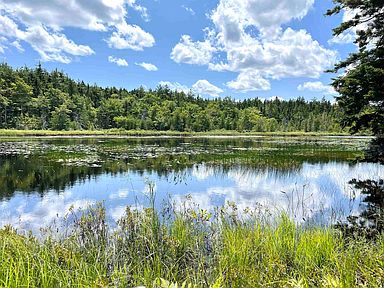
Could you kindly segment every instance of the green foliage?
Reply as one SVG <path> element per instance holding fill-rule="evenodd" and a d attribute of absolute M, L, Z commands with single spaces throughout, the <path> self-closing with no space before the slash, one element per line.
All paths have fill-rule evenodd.
<path fill-rule="evenodd" d="M 344 22 L 338 27 L 334 29 L 334 35 L 339 35 L 353 28 L 357 30 L 357 37 L 355 41 L 359 48 L 357 52 L 352 53 L 344 60 L 335 65 L 333 72 L 343 69 L 343 74 L 334 80 L 333 85 L 340 95 L 337 99 L 340 107 L 343 112 L 342 122 L 344 126 L 350 126 L 353 133 L 367 129 L 371 130 L 373 134 L 380 138 L 384 138 L 384 30 L 384 18 L 383 1 L 371 0 L 333 0 L 337 4 L 333 9 L 328 11 L 326 15 L 331 15 L 336 14 L 343 10 L 348 10 L 356 13 L 351 20 Z"/>
<path fill-rule="evenodd" d="M 63 104 L 53 110 L 51 117 L 51 127 L 55 130 L 69 130 L 70 123 L 70 119 L 69 114 L 72 110 L 69 110 L 65 104 Z"/>
<path fill-rule="evenodd" d="M 294 223 L 284 215 L 268 222 L 260 214 L 249 212 L 248 217 L 242 217 L 233 212 L 237 208 L 232 205 L 219 208 L 216 216 L 210 220 L 200 215 L 207 215 L 206 210 L 183 210 L 172 214 L 169 221 L 164 223 L 152 207 L 141 211 L 127 208 L 126 213 L 113 230 L 107 226 L 105 209 L 101 204 L 80 213 L 73 211 L 74 225 L 60 237 L 53 233 L 56 229 L 47 229 L 43 240 L 39 240 L 34 236 L 21 236 L 9 226 L 0 230 L 0 286 L 5 287 L 156 287 L 161 288 L 218 287 L 384 287 L 384 237 L 379 235 L 373 242 L 363 238 L 345 239 L 338 231 L 331 228 L 311 227 L 305 228 Z"/>
<path fill-rule="evenodd" d="M 105 88 L 74 81 L 62 72 L 55 70 L 49 73 L 39 65 L 36 69 L 22 68 L 14 70 L 6 64 L 0 64 L 0 128 L 6 129 L 77 130 L 110 129 L 118 128 L 132 130 L 145 130 L 191 132 L 199 132 L 219 130 L 266 132 L 287 131 L 342 132 L 336 121 L 340 115 L 338 107 L 325 100 L 305 102 L 302 98 L 286 101 L 262 101 L 258 99 L 251 99 L 238 102 L 228 98 L 209 100 L 181 92 L 172 91 L 167 87 L 158 87 L 154 90 L 145 90 L 141 88 L 130 91 L 113 87 Z"/>

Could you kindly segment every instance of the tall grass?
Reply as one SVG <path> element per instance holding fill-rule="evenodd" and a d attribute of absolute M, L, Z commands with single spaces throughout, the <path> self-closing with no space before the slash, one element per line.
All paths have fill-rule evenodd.
<path fill-rule="evenodd" d="M 107 225 L 105 210 L 101 204 L 78 216 L 65 237 L 46 236 L 45 240 L 39 240 L 33 235 L 20 235 L 9 226 L 0 230 L 0 287 L 7 287 L 215 287 L 384 287 L 384 235 L 380 236 L 373 241 L 368 241 L 363 238 L 345 239 L 339 231 L 332 228 L 304 227 L 297 225 L 284 215 L 268 221 L 258 216 L 241 217 L 227 207 L 217 210 L 214 217 L 204 210 L 186 210 L 168 213 L 168 218 L 163 217 L 151 207 L 140 211 L 127 208 L 125 216 L 119 220 L 116 227 L 112 229 Z"/>

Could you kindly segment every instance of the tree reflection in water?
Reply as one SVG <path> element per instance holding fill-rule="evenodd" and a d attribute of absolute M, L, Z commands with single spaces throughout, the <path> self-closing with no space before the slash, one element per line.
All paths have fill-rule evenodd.
<path fill-rule="evenodd" d="M 365 152 L 365 160 L 369 162 L 372 162 L 384 164 L 384 137 L 377 137 L 370 142 Z"/>
<path fill-rule="evenodd" d="M 349 183 L 353 185 L 356 189 L 360 190 L 360 193 L 365 196 L 362 201 L 365 205 L 364 210 L 358 215 L 351 215 L 347 217 L 347 222 L 337 224 L 336 227 L 340 229 L 346 237 L 358 237 L 362 236 L 367 238 L 372 239 L 384 232 L 384 180 L 382 179 L 375 181 L 370 179 L 361 181 L 362 180 L 353 179 Z"/>

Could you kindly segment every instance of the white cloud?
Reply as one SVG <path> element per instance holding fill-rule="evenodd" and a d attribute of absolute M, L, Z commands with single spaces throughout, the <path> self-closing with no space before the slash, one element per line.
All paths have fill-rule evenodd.
<path fill-rule="evenodd" d="M 249 70 L 250 71 L 245 71 L 240 73 L 235 81 L 234 79 L 226 84 L 229 88 L 243 92 L 251 91 L 264 90 L 270 90 L 271 87 L 269 81 L 261 77 L 259 73 L 257 71 Z"/>
<path fill-rule="evenodd" d="M 334 36 L 327 42 L 330 44 L 346 44 L 353 43 L 355 40 L 357 36 L 357 32 L 360 30 L 366 30 L 368 27 L 369 22 L 366 22 L 353 27 L 336 36 Z M 343 12 L 342 22 L 347 22 L 353 19 L 359 12 L 358 8 L 354 10 L 348 9 L 344 9 Z"/>
<path fill-rule="evenodd" d="M 70 210 L 77 211 L 96 204 L 96 200 L 90 199 L 77 199 L 72 195 L 71 191 L 65 191 L 60 194 L 53 192 L 49 192 L 37 201 L 35 201 L 34 197 L 29 197 L 25 199 L 17 204 L 15 203 L 16 199 L 11 199 L 14 205 L 12 210 L 9 210 L 9 215 L 7 216 L 3 214 L 6 210 L 1 212 L 2 216 L 0 220 L 0 227 L 9 224 L 18 229 L 19 232 L 25 232 L 29 231 L 36 232 L 40 231 L 40 228 L 44 228 L 55 223 L 58 225 L 63 224 L 63 218 Z"/>
<path fill-rule="evenodd" d="M 7 38 L 3 36 L 0 35 L 0 53 L 5 53 L 5 50 L 10 48 L 8 46 L 9 44 L 11 45 L 13 44 L 7 43 L 9 42 Z"/>
<path fill-rule="evenodd" d="M 215 174 L 215 171 L 213 167 L 203 164 L 199 165 L 200 164 L 197 164 L 193 166 L 191 175 L 192 174 L 198 181 L 203 181 L 207 179 Z"/>
<path fill-rule="evenodd" d="M 313 6 L 314 0 L 220 0 L 218 5 L 209 16 L 214 25 L 214 29 L 206 30 L 205 41 L 193 42 L 189 36 L 184 35 L 180 42 L 174 47 L 171 57 L 175 62 L 182 63 L 205 65 L 212 71 L 228 71 L 240 73 L 236 79 L 228 82 L 227 86 L 233 89 L 241 91 L 267 90 L 271 89 L 269 80 L 294 77 L 303 77 L 318 78 L 327 68 L 332 66 L 336 60 L 337 52 L 323 48 L 306 30 L 294 30 L 289 27 L 283 29 L 281 25 L 289 23 L 292 19 L 302 19 Z M 225 60 L 215 61 L 224 55 Z M 202 43 L 206 44 L 203 47 L 195 47 Z M 205 57 L 200 57 L 202 53 Z"/>
<path fill-rule="evenodd" d="M 270 32 L 277 29 L 283 24 L 287 23 L 293 19 L 301 19 L 306 15 L 313 4 L 315 0 L 272 0 L 268 1 L 262 0 L 221 0 L 216 9 L 212 12 L 211 18 L 215 25 L 227 40 L 236 40 L 245 35 L 244 31 L 244 27 L 255 26 L 261 31 Z"/>
<path fill-rule="evenodd" d="M 135 65 L 140 66 L 146 70 L 149 71 L 158 71 L 158 67 L 153 64 L 144 62 L 140 62 L 142 63 L 135 63 Z"/>
<path fill-rule="evenodd" d="M 127 67 L 129 65 L 127 61 L 126 60 L 121 58 L 117 58 L 113 56 L 109 56 L 108 59 L 109 62 L 112 63 L 117 64 L 115 65 Z"/>
<path fill-rule="evenodd" d="M 126 213 L 127 207 L 126 207 L 122 205 L 121 206 L 113 207 L 110 212 L 110 214 L 113 220 L 116 222 L 121 219 L 122 219 L 122 217 L 126 215 Z"/>
<path fill-rule="evenodd" d="M 16 48 L 19 52 L 23 52 L 25 51 L 23 47 L 22 46 L 19 41 L 16 40 L 11 43 L 9 44 Z"/>
<path fill-rule="evenodd" d="M 190 88 L 177 82 L 161 81 L 158 84 L 161 86 L 166 86 L 170 89 L 179 92 L 189 93 L 191 90 Z"/>
<path fill-rule="evenodd" d="M 115 193 L 113 193 L 109 195 L 109 199 L 122 199 L 127 198 L 129 194 L 129 190 L 127 189 L 121 189 L 119 190 Z"/>
<path fill-rule="evenodd" d="M 60 30 L 64 27 L 73 27 L 96 31 L 105 31 L 119 23 L 125 22 L 124 18 L 127 16 L 127 5 L 140 13 L 144 18 L 148 18 L 147 9 L 137 4 L 135 0 L 94 0 L 90 1 L 78 0 L 67 1 L 53 0 L 49 1 L 45 0 L 1 0 L 0 9 L 5 11 L 11 14 L 27 25 L 31 26 L 43 24 L 56 30 Z"/>
<path fill-rule="evenodd" d="M 20 45 L 20 41 L 24 41 L 31 45 L 34 50 L 38 52 L 42 60 L 47 61 L 56 61 L 64 63 L 68 63 L 72 61 L 72 56 L 86 56 L 94 54 L 94 52 L 89 46 L 83 45 L 78 45 L 64 35 L 59 32 L 50 31 L 45 27 L 41 25 L 37 25 L 28 27 L 24 30 L 19 29 L 18 25 L 10 18 L 5 15 L 0 15 L 0 34 L 8 40 L 10 44 L 14 46 L 18 49 L 22 48 Z M 12 41 L 11 39 L 17 39 Z"/>
<path fill-rule="evenodd" d="M 329 40 L 328 41 L 329 44 L 344 44 L 353 43 L 356 38 L 356 34 L 355 33 L 351 31 L 347 31 L 347 32 L 342 33 L 336 36 L 334 36 Z"/>
<path fill-rule="evenodd" d="M 171 53 L 171 59 L 178 63 L 184 63 L 191 64 L 204 65 L 209 64 L 212 58 L 212 54 L 216 49 L 212 47 L 210 41 L 206 40 L 203 42 L 193 42 L 189 35 L 183 35 L 181 38 L 180 43 L 176 44 Z"/>
<path fill-rule="evenodd" d="M 71 62 L 74 56 L 87 56 L 95 53 L 88 45 L 78 45 L 64 34 L 64 28 L 78 28 L 86 30 L 107 32 L 112 31 L 109 41 L 111 47 L 122 49 L 128 49 L 141 50 L 146 47 L 151 47 L 154 43 L 154 37 L 137 26 L 127 24 L 125 20 L 128 12 L 128 8 L 138 11 L 144 19 L 149 19 L 146 8 L 136 4 L 136 0 L 115 0 L 111 1 L 101 0 L 85 1 L 81 0 L 65 1 L 54 0 L 50 1 L 42 0 L 3 0 L 0 4 L 0 36 L 6 36 L 9 43 L 28 42 L 40 55 L 43 61 L 57 61 L 65 63 Z M 19 44 L 14 47 L 21 47 Z"/>
<path fill-rule="evenodd" d="M 304 163 L 299 169 L 280 177 L 276 177 L 276 172 L 270 169 L 249 169 L 238 167 L 228 169 L 225 173 L 226 177 L 232 180 L 231 185 L 223 186 L 210 186 L 200 191 L 192 191 L 188 194 L 193 200 L 185 202 L 185 197 L 176 194 L 172 199 L 176 201 L 177 206 L 197 204 L 200 209 L 213 209 L 221 199 L 219 203 L 235 202 L 239 212 L 248 207 L 254 209 L 258 207 L 279 215 L 284 211 L 299 222 L 303 217 L 307 218 L 321 216 L 327 219 L 336 210 L 343 213 L 350 214 L 350 210 L 359 209 L 360 197 L 359 191 L 354 191 L 357 201 L 350 202 L 351 192 L 350 187 L 347 183 L 351 178 L 366 179 L 375 171 L 375 178 L 379 178 L 384 172 L 382 168 L 374 164 L 365 164 L 350 165 L 346 163 L 342 164 L 331 163 L 312 164 Z M 201 176 L 201 180 L 205 180 L 211 175 L 223 173 L 220 168 L 206 167 L 199 165 L 199 171 L 209 170 Z M 196 177 L 194 168 L 191 174 Z M 339 217 L 344 216 L 340 213 Z"/>
<path fill-rule="evenodd" d="M 135 10 L 139 12 L 144 21 L 148 22 L 150 19 L 147 8 L 140 5 L 136 4 L 136 0 L 127 0 L 128 4 Z"/>
<path fill-rule="evenodd" d="M 296 88 L 300 91 L 304 91 L 306 90 L 314 92 L 320 92 L 329 95 L 333 95 L 337 94 L 337 93 L 332 86 L 326 85 L 319 81 L 315 81 L 313 82 L 306 82 L 302 84 L 301 84 Z"/>
<path fill-rule="evenodd" d="M 198 80 L 192 87 L 195 92 L 202 94 L 207 94 L 214 97 L 220 96 L 218 95 L 223 92 L 223 90 L 207 81 L 208 80 Z"/>
<path fill-rule="evenodd" d="M 280 101 L 284 101 L 284 98 L 279 96 L 271 96 L 271 97 L 267 99 L 270 101 L 276 101 L 276 100 Z"/>
<path fill-rule="evenodd" d="M 64 27 L 73 27 L 97 31 L 106 31 L 110 23 L 114 23 L 118 20 L 121 20 L 126 14 L 124 7 L 123 1 L 104 1 L 100 0 L 92 1 L 80 1 L 76 0 L 69 3 L 65 1 L 56 1 L 36 0 L 32 1 L 26 0 L 3 0 L 0 8 L 17 17 L 20 21 L 28 26 L 33 26 L 43 24 L 56 30 L 60 30 Z"/>
<path fill-rule="evenodd" d="M 71 40 L 70 40 L 63 34 L 55 33 L 51 33 L 46 30 L 43 26 L 34 26 L 29 28 L 23 33 L 23 37 L 19 38 L 29 43 L 41 56 L 42 60 L 47 61 L 56 61 L 64 63 L 69 63 L 73 59 L 67 55 L 77 56 L 86 56 L 94 54 L 94 52 L 89 46 L 76 44 Z"/>
<path fill-rule="evenodd" d="M 0 33 L 2 36 L 9 37 L 13 37 L 20 38 L 22 35 L 24 33 L 20 30 L 19 30 L 18 26 L 12 19 L 5 15 L 0 15 Z"/>
<path fill-rule="evenodd" d="M 318 78 L 326 68 L 332 66 L 336 60 L 336 52 L 324 48 L 316 41 L 304 30 L 296 31 L 288 27 L 285 31 L 280 30 L 275 33 L 275 37 L 261 40 L 246 36 L 239 42 L 232 45 L 224 42 L 227 60 L 228 61 L 209 65 L 210 70 L 226 70 L 240 73 L 237 80 L 229 82 L 232 89 L 245 91 L 256 90 L 266 90 L 271 89 L 267 79 L 277 79 L 293 77 L 305 77 Z M 247 83 L 239 82 L 239 80 L 244 81 Z"/>
<path fill-rule="evenodd" d="M 155 44 L 155 40 L 153 36 L 149 33 L 145 31 L 140 27 L 136 25 L 130 25 L 125 22 L 124 23 L 117 25 L 117 31 L 113 32 L 111 36 L 107 41 L 108 45 L 113 48 L 120 49 L 130 49 L 138 51 L 142 51 L 145 47 L 151 47 Z"/>
<path fill-rule="evenodd" d="M 5 53 L 5 50 L 8 48 L 6 44 L 8 42 L 7 39 L 7 38 L 0 36 L 0 53 Z"/>

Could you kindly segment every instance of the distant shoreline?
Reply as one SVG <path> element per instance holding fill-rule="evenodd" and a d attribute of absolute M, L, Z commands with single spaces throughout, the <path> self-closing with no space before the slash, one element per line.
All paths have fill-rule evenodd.
<path fill-rule="evenodd" d="M 63 131 L 41 130 L 24 130 L 0 129 L 0 137 L 85 137 L 83 138 L 92 137 L 101 137 L 99 138 L 108 137 L 118 138 L 137 137 L 161 137 L 166 138 L 189 137 L 218 138 L 233 138 L 256 137 L 322 137 L 326 136 L 331 137 L 371 137 L 368 135 L 353 135 L 346 133 L 309 132 L 298 131 L 292 132 L 242 132 L 222 130 L 199 132 L 160 131 L 144 130 L 121 130 L 117 129 L 105 130 L 79 130 Z"/>

